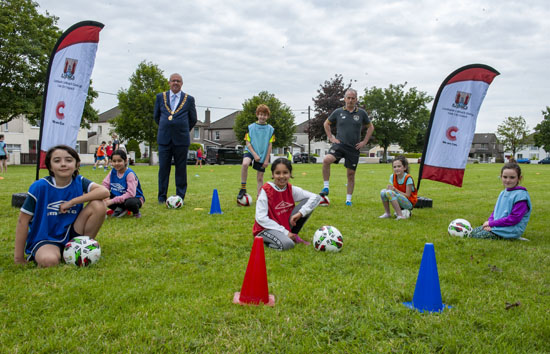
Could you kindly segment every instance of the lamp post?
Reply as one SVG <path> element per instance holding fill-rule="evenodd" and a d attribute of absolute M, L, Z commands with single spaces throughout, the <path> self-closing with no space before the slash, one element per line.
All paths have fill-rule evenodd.
<path fill-rule="evenodd" d="M 311 140 L 310 135 L 311 137 L 310 128 L 310 107 L 308 104 L 308 150 L 307 163 L 310 163 L 311 145 Z"/>

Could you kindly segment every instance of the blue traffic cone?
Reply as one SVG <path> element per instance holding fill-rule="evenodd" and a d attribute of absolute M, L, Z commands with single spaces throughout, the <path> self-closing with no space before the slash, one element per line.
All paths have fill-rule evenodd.
<path fill-rule="evenodd" d="M 222 214 L 219 198 L 217 189 L 214 189 L 212 199 L 211 206 L 209 214 Z"/>
<path fill-rule="evenodd" d="M 408 307 L 416 310 L 420 312 L 428 311 L 429 312 L 441 312 L 445 307 L 449 308 L 451 307 L 442 303 L 442 299 L 435 255 L 434 246 L 432 243 L 426 243 L 425 245 L 417 280 L 414 294 L 412 302 L 404 302 L 403 304 Z"/>

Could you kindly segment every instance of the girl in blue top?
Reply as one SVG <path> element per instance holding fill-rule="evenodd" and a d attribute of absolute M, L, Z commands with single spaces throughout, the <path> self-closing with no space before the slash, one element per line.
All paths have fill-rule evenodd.
<path fill-rule="evenodd" d="M 49 176 L 36 181 L 30 186 L 28 195 L 21 209 L 16 229 L 14 256 L 15 263 L 22 264 L 33 259 L 40 267 L 47 267 L 54 266 L 60 263 L 63 248 L 68 241 L 77 236 L 84 235 L 94 238 L 97 234 L 103 222 L 106 208 L 103 199 L 108 198 L 109 192 L 102 186 L 98 185 L 79 175 L 80 158 L 75 150 L 65 145 L 58 145 L 48 150 L 45 157 L 46 166 L 49 171 Z M 29 255 L 26 260 L 24 254 Z M 87 202 L 86 208 L 82 205 Z"/>
<path fill-rule="evenodd" d="M 525 188 L 518 185 L 522 178 L 521 173 L 521 169 L 517 163 L 506 163 L 501 170 L 501 180 L 505 188 L 500 194 L 492 214 L 484 224 L 474 229 L 469 236 L 474 238 L 497 239 L 507 238 L 508 239 L 520 238 L 525 230 L 531 214 L 532 206 L 529 194 Z"/>
<path fill-rule="evenodd" d="M 134 171 L 127 167 L 127 156 L 125 151 L 121 150 L 116 150 L 112 155 L 112 162 L 113 168 L 103 181 L 102 185 L 110 191 L 110 197 L 105 202 L 108 208 L 107 215 L 117 217 L 121 217 L 127 214 L 127 212 L 132 212 L 134 217 L 139 218 L 141 217 L 140 209 L 145 201 L 144 195 L 138 178 Z"/>

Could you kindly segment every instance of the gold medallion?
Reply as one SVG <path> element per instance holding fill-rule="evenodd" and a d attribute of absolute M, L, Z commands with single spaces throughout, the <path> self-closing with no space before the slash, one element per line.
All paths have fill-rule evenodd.
<path fill-rule="evenodd" d="M 171 121 L 173 118 L 172 114 L 171 116 L 170 114 L 168 117 L 168 121 L 169 119 Z"/>

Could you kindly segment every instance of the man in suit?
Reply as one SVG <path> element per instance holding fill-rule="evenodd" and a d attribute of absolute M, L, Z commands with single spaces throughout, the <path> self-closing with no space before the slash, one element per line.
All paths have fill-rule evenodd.
<path fill-rule="evenodd" d="M 159 155 L 158 196 L 159 203 L 163 203 L 166 201 L 170 175 L 172 158 L 174 159 L 175 165 L 175 173 L 176 193 L 184 200 L 187 188 L 187 156 L 190 143 L 190 131 L 195 125 L 197 121 L 197 116 L 194 98 L 191 96 L 181 91 L 182 83 L 182 78 L 180 74 L 175 73 L 170 76 L 170 90 L 157 94 L 154 109 L 154 117 L 155 121 L 158 125 L 158 134 L 157 139 Z"/>

